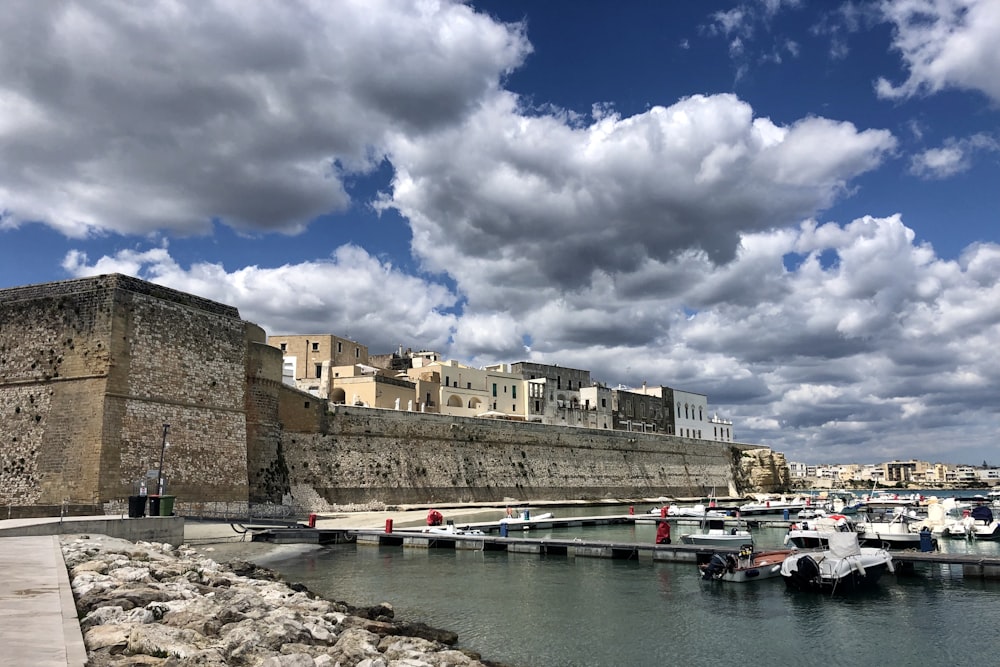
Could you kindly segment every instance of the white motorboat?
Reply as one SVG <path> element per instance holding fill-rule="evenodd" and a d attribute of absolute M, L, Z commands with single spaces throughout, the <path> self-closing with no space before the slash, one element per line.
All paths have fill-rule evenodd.
<path fill-rule="evenodd" d="M 666 516 L 684 518 L 694 518 L 701 519 L 706 517 L 719 518 L 725 518 L 727 515 L 724 511 L 708 508 L 703 504 L 697 504 L 693 506 L 687 507 L 672 504 L 666 507 L 666 512 L 663 507 L 652 508 L 648 514 L 658 517 Z"/>
<path fill-rule="evenodd" d="M 740 583 L 761 579 L 765 579 L 780 576 L 781 565 L 786 558 L 794 553 L 794 550 L 778 550 L 754 552 L 752 545 L 745 545 L 736 553 L 726 553 L 714 552 L 707 562 L 698 565 L 703 579 Z"/>
<path fill-rule="evenodd" d="M 727 529 L 723 519 L 709 518 L 702 522 L 702 526 L 700 532 L 681 535 L 681 543 L 703 546 L 738 548 L 745 544 L 752 545 L 752 536 L 749 530 L 740 525 Z"/>
<path fill-rule="evenodd" d="M 1000 523 L 995 519 L 991 508 L 985 505 L 980 505 L 971 510 L 966 510 L 962 519 L 951 523 L 945 526 L 943 533 L 946 537 L 973 540 L 995 540 L 1000 539 Z"/>
<path fill-rule="evenodd" d="M 548 519 L 555 518 L 553 513 L 548 513 L 532 514 L 529 509 L 512 514 L 500 520 L 500 524 L 506 525 L 508 529 L 513 528 L 520 528 L 526 530 L 531 528 L 538 523 Z"/>
<path fill-rule="evenodd" d="M 432 526 L 424 527 L 421 532 L 443 535 L 467 535 L 471 536 L 478 535 L 485 535 L 484 531 L 477 529 L 465 529 L 457 528 L 453 523 L 449 522 L 446 526 Z"/>
<path fill-rule="evenodd" d="M 874 491 L 862 499 L 865 507 L 869 509 L 886 509 L 916 507 L 923 501 L 923 497 L 919 494 L 905 494 L 893 493 L 885 491 Z"/>
<path fill-rule="evenodd" d="M 859 538 L 860 544 L 865 547 L 877 547 L 887 549 L 906 550 L 904 549 L 920 550 L 921 544 L 921 537 L 920 532 L 921 520 L 915 513 L 903 511 L 901 507 L 896 510 L 889 518 L 880 520 L 869 517 L 858 521 L 855 525 Z M 938 545 L 933 544 L 933 549 Z"/>
<path fill-rule="evenodd" d="M 793 497 L 779 496 L 781 497 L 759 499 L 756 502 L 744 504 L 739 507 L 740 516 L 768 514 L 782 514 L 786 509 L 790 512 L 797 512 L 811 506 L 811 498 L 800 496 Z"/>
<path fill-rule="evenodd" d="M 851 532 L 830 532 L 824 539 L 828 547 L 821 551 L 799 552 L 785 558 L 780 569 L 787 587 L 793 590 L 813 592 L 844 593 L 874 587 L 885 572 L 894 572 L 891 555 L 884 549 L 859 546 L 858 534 Z"/>
<path fill-rule="evenodd" d="M 793 523 L 784 537 L 784 544 L 791 544 L 798 548 L 819 548 L 826 546 L 823 537 L 831 532 L 855 532 L 855 527 L 848 516 L 837 514 L 832 514 L 809 521 Z"/>

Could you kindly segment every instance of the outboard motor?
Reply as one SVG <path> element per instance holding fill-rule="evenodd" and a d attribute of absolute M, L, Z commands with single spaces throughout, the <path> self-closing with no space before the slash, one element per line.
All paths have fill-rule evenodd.
<path fill-rule="evenodd" d="M 706 580 L 719 578 L 727 571 L 728 567 L 726 559 L 723 555 L 716 553 L 702 569 L 703 574 L 702 578 Z"/>
<path fill-rule="evenodd" d="M 797 560 L 796 569 L 791 578 L 799 590 L 807 590 L 815 588 L 818 584 L 818 580 L 820 573 L 818 564 L 810 555 L 804 555 Z"/>

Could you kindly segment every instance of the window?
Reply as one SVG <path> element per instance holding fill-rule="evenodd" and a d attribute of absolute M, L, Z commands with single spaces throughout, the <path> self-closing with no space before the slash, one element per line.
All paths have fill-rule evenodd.
<path fill-rule="evenodd" d="M 534 412 L 540 412 L 540 401 L 536 400 L 534 402 Z"/>
<path fill-rule="evenodd" d="M 315 377 L 320 378 L 322 373 L 322 364 L 315 364 Z"/>
<path fill-rule="evenodd" d="M 304 404 L 304 408 L 308 408 L 310 407 L 310 403 L 309 401 L 305 401 Z"/>
<path fill-rule="evenodd" d="M 606 408 L 607 406 L 606 398 L 602 398 L 601 401 L 601 406 L 602 408 Z"/>
<path fill-rule="evenodd" d="M 511 390 L 512 394 L 512 398 L 515 399 L 517 398 L 516 393 L 516 385 L 512 385 Z"/>
<path fill-rule="evenodd" d="M 311 343 L 311 350 L 313 351 L 317 351 L 319 350 L 319 346 L 318 342 L 315 342 Z"/>
<path fill-rule="evenodd" d="M 467 389 L 470 389 L 471 391 L 471 382 L 467 382 Z"/>
<path fill-rule="evenodd" d="M 492 395 L 493 397 L 497 397 L 497 384 L 493 382 L 492 387 Z"/>
<path fill-rule="evenodd" d="M 337 351 L 338 353 L 342 353 L 343 349 L 342 348 L 342 342 L 338 341 L 337 346 Z"/>
<path fill-rule="evenodd" d="M 360 358 L 360 350 L 357 346 L 355 349 L 355 356 L 356 358 Z"/>
<path fill-rule="evenodd" d="M 450 380 L 450 376 L 445 376 L 445 386 L 451 386 Z"/>
<path fill-rule="evenodd" d="M 287 351 L 287 344 L 286 342 L 282 342 L 281 344 L 280 342 L 280 350 L 283 351 Z"/>

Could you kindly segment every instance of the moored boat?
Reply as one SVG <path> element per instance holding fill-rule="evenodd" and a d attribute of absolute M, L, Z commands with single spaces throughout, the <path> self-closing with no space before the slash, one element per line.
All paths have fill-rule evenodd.
<path fill-rule="evenodd" d="M 727 515 L 724 511 L 708 508 L 703 504 L 698 504 L 688 507 L 673 504 L 663 507 L 657 507 L 650 510 L 649 514 L 657 517 L 661 517 L 665 516 L 682 518 L 686 517 L 699 519 L 708 517 L 715 518 L 725 518 Z"/>
<path fill-rule="evenodd" d="M 855 528 L 848 516 L 837 514 L 832 514 L 809 521 L 792 523 L 783 540 L 786 545 L 791 544 L 798 548 L 820 548 L 825 546 L 823 537 L 830 532 L 854 532 Z"/>
<path fill-rule="evenodd" d="M 706 519 L 702 524 L 700 532 L 681 535 L 681 543 L 688 544 L 706 546 L 738 548 L 746 543 L 752 545 L 752 536 L 749 530 L 740 525 L 727 529 L 723 519 Z"/>
<path fill-rule="evenodd" d="M 894 572 L 891 555 L 884 549 L 859 546 L 858 534 L 851 532 L 832 532 L 824 538 L 827 546 L 824 550 L 794 553 L 785 558 L 780 569 L 788 589 L 808 592 L 847 593 L 874 587 L 885 572 Z"/>
<path fill-rule="evenodd" d="M 776 577 L 780 576 L 781 565 L 786 558 L 796 552 L 790 549 L 755 552 L 752 545 L 743 545 L 739 551 L 735 553 L 713 552 L 708 560 L 699 564 L 699 569 L 703 579 L 739 583 Z"/>
<path fill-rule="evenodd" d="M 921 537 L 920 533 L 921 523 L 920 517 L 897 508 L 890 518 L 881 520 L 869 517 L 856 522 L 855 526 L 861 546 L 898 550 L 904 550 L 908 549 L 921 550 Z M 931 547 L 937 548 L 935 540 Z"/>
<path fill-rule="evenodd" d="M 942 532 L 946 537 L 962 539 L 989 540 L 995 540 L 1000 539 L 1000 523 L 995 519 L 991 508 L 985 505 L 981 505 L 970 510 L 966 510 L 962 519 L 948 524 Z"/>
<path fill-rule="evenodd" d="M 739 508 L 739 512 L 741 516 L 770 514 L 782 514 L 786 509 L 790 512 L 797 512 L 811 506 L 811 498 L 807 497 L 797 496 L 792 498 L 781 496 L 780 497 L 759 499 L 755 502 L 742 504 Z"/>

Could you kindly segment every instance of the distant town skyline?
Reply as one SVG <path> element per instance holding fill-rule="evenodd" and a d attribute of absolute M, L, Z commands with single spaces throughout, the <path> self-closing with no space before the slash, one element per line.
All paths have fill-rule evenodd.
<path fill-rule="evenodd" d="M 364 341 L 374 352 L 421 344 L 479 367 L 510 358 L 580 368 L 630 386 L 653 382 L 704 394 L 744 440 L 771 447 L 794 460 L 985 459 L 996 449 L 1000 363 L 993 347 L 1000 338 L 1000 54 L 1000 3 L 987 0 L 920 2 L 768 0 L 642 3 L 499 0 L 420 2 L 377 0 L 143 3 L 67 0 L 57 3 L 12 3 L 0 21 L 0 288 L 117 271 L 228 304 L 269 332 L 327 331 Z"/>

